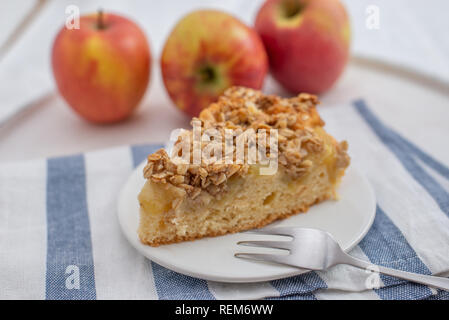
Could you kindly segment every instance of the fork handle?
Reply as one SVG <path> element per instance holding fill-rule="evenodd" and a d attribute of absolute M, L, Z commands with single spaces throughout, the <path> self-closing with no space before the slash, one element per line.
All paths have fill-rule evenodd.
<path fill-rule="evenodd" d="M 440 277 L 420 274 L 408 272 L 376 265 L 370 263 L 353 257 L 347 254 L 343 263 L 347 264 L 364 269 L 373 270 L 383 274 L 396 277 L 402 279 L 426 285 L 447 291 L 449 291 L 449 278 Z"/>

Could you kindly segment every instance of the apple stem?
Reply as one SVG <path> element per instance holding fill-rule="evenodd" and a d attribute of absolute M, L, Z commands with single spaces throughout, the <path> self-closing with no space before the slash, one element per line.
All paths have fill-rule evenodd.
<path fill-rule="evenodd" d="M 100 30 L 105 28 L 104 19 L 104 17 L 103 10 L 101 9 L 98 10 L 97 21 L 97 28 L 100 29 Z"/>
<path fill-rule="evenodd" d="M 215 73 L 213 69 L 209 67 L 204 67 L 200 72 L 201 80 L 204 82 L 208 82 L 212 81 L 215 77 Z"/>
<path fill-rule="evenodd" d="M 286 18 L 292 18 L 296 16 L 297 14 L 301 12 L 305 5 L 300 1 L 294 0 L 284 0 L 284 9 Z"/>

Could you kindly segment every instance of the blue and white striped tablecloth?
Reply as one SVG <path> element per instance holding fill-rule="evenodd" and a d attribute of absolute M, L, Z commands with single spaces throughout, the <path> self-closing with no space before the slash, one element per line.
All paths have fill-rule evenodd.
<path fill-rule="evenodd" d="M 116 214 L 116 201 L 120 189 L 133 169 L 150 153 L 158 149 L 160 145 L 143 145 L 110 149 L 71 156 L 0 165 L 0 299 L 232 299 L 236 298 L 315 299 L 448 299 L 449 293 L 385 276 L 380 276 L 379 288 L 369 289 L 369 272 L 346 266 L 337 266 L 325 272 L 312 272 L 291 278 L 255 284 L 227 284 L 201 280 L 178 274 L 144 258 L 131 247 L 121 233 Z M 349 141 L 353 163 L 366 173 L 375 190 L 378 203 L 375 221 L 367 236 L 350 254 L 381 265 L 424 274 L 449 275 L 449 168 L 380 120 L 362 99 L 326 114 L 333 119 L 330 132 Z"/>

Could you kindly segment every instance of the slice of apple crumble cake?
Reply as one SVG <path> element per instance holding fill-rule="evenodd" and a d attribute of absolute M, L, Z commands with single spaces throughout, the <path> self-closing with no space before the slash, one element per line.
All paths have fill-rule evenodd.
<path fill-rule="evenodd" d="M 171 157 L 162 149 L 148 156 L 148 162 L 144 169 L 144 176 L 147 180 L 138 197 L 141 209 L 138 234 L 143 243 L 153 246 L 236 232 L 262 227 L 274 221 L 308 210 L 309 206 L 337 196 L 335 190 L 349 163 L 346 141 L 339 143 L 323 129 L 324 123 L 316 112 L 317 98 L 309 94 L 303 94 L 287 99 L 240 87 L 234 87 L 227 90 L 219 100 L 202 111 L 198 118 L 194 118 L 202 135 L 209 130 L 213 130 L 224 137 L 230 129 L 234 133 L 230 141 L 236 143 L 248 131 L 256 133 L 256 140 L 243 140 L 245 161 L 237 161 L 238 147 L 233 148 L 227 153 L 211 147 L 224 146 L 225 142 L 215 138 L 200 140 L 200 153 L 214 154 L 212 158 L 202 159 L 198 162 L 191 161 L 195 156 L 195 129 L 185 132 L 179 136 L 174 148 L 175 152 Z M 264 156 L 271 159 L 276 155 L 275 169 L 269 174 L 260 174 L 263 168 L 267 169 L 267 164 L 247 161 L 250 157 L 250 146 L 263 145 L 263 155 L 258 152 L 256 158 Z M 181 163 L 179 156 L 183 147 L 194 148 L 185 161 Z M 277 137 L 275 145 L 266 143 L 267 138 Z M 267 132 L 263 137 L 260 132 Z"/>

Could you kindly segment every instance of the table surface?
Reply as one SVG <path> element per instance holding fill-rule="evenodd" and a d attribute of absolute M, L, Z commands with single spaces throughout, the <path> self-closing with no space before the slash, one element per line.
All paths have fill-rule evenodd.
<path fill-rule="evenodd" d="M 185 13 L 199 7 L 215 7 L 232 13 L 247 23 L 251 23 L 262 1 L 191 1 L 174 0 L 162 2 L 142 1 L 53 1 L 25 0 L 21 1 L 1 1 L 0 6 L 0 70 L 0 121 L 26 105 L 31 106 L 0 127 L 0 162 L 22 160 L 75 153 L 118 145 L 165 141 L 173 128 L 189 126 L 189 119 L 177 110 L 170 101 L 163 87 L 158 66 L 158 55 L 166 37 L 174 23 Z M 448 115 L 449 69 L 449 38 L 445 35 L 449 22 L 443 17 L 449 7 L 449 1 L 434 0 L 431 7 L 420 1 L 345 1 L 345 3 L 350 13 L 353 32 L 353 58 L 343 76 L 333 89 L 321 97 L 323 114 L 326 109 L 359 97 L 367 97 L 377 108 L 379 115 L 401 132 L 407 135 L 443 161 L 449 164 L 449 156 L 443 149 L 441 134 L 448 134 L 446 120 Z M 73 113 L 57 94 L 51 74 L 50 61 L 50 50 L 55 34 L 65 21 L 65 9 L 68 4 L 78 5 L 82 13 L 91 12 L 100 7 L 110 11 L 120 12 L 136 20 L 148 36 L 155 59 L 151 82 L 146 95 L 138 110 L 128 121 L 115 125 L 99 126 L 86 123 Z M 379 29 L 372 30 L 366 27 L 368 5 L 376 5 L 379 9 Z M 269 77 L 263 90 L 274 93 L 286 93 Z"/>

